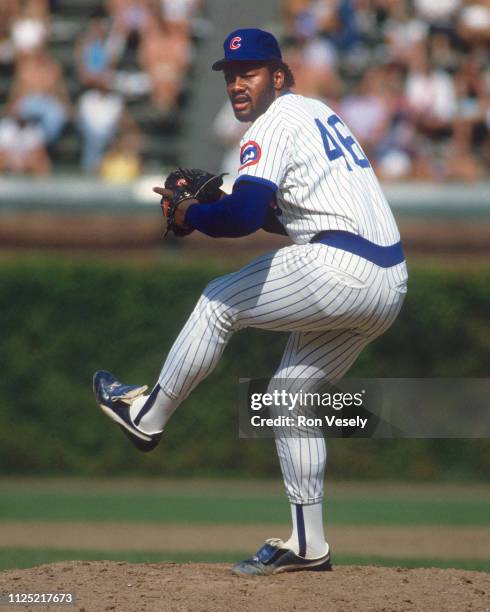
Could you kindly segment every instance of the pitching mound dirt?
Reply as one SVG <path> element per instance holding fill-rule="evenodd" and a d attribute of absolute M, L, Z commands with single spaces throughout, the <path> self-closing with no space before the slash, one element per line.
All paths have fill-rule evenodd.
<path fill-rule="evenodd" d="M 479 572 L 456 570 L 339 566 L 329 573 L 315 573 L 307 572 L 281 575 L 274 577 L 246 579 L 232 576 L 228 565 L 159 563 L 155 564 L 134 564 L 104 561 L 100 562 L 67 562 L 45 565 L 25 570 L 11 570 L 0 573 L 0 592 L 72 592 L 76 598 L 76 606 L 51 607 L 52 610 L 75 610 L 87 612 L 113 610 L 118 612 L 171 611 L 202 611 L 289 610 L 351 612 L 351 610 L 397 612 L 418 610 L 471 611 L 488 610 L 490 606 L 490 575 Z M 21 609 L 40 610 L 40 605 Z M 0 606 L 1 610 L 13 609 Z"/>

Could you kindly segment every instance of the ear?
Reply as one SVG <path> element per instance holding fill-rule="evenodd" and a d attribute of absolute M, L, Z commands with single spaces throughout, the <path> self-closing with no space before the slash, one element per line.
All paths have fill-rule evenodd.
<path fill-rule="evenodd" d="M 273 73 L 273 77 L 272 77 L 274 89 L 277 91 L 284 89 L 285 85 L 285 74 L 284 70 L 280 69 L 278 69 Z"/>

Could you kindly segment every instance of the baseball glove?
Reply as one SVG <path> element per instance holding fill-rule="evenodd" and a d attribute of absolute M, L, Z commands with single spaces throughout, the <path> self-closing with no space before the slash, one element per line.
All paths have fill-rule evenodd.
<path fill-rule="evenodd" d="M 223 183 L 223 178 L 224 174 L 215 175 L 200 169 L 185 169 L 179 168 L 167 175 L 164 186 L 167 193 L 163 195 L 160 202 L 166 226 L 164 237 L 171 231 L 177 236 L 181 237 L 189 234 L 194 230 L 191 228 L 185 228 L 178 226 L 175 222 L 175 213 L 179 205 L 185 200 L 194 199 L 201 203 L 207 203 L 216 201 L 220 199 L 224 193 L 220 188 Z"/>

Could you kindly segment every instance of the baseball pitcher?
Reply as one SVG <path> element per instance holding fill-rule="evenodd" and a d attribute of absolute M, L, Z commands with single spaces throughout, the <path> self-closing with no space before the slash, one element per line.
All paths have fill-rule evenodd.
<path fill-rule="evenodd" d="M 407 273 L 397 225 L 367 157 L 342 118 L 322 102 L 292 93 L 294 78 L 273 35 L 258 29 L 242 29 L 232 32 L 224 41 L 224 57 L 212 66 L 222 72 L 236 119 L 253 123 L 242 139 L 238 177 L 229 196 L 220 191 L 221 178 L 198 170 L 179 170 L 169 176 L 164 187 L 153 190 L 161 196 L 167 231 L 183 236 L 197 230 L 213 237 L 241 237 L 261 229 L 288 235 L 293 244 L 258 258 L 240 270 L 212 281 L 205 289 L 166 358 L 158 380 L 148 395 L 146 386 L 124 385 L 106 371 L 98 371 L 93 378 L 97 404 L 123 431 L 140 451 L 150 451 L 157 445 L 172 414 L 199 383 L 214 369 L 234 332 L 247 327 L 291 333 L 274 379 L 339 380 L 349 369 L 365 346 L 389 328 L 399 313 L 406 293 Z M 331 553 L 323 531 L 322 508 L 326 449 L 323 437 L 277 437 L 276 446 L 292 514 L 292 531 L 288 540 L 269 538 L 254 556 L 233 566 L 233 572 L 240 575 L 268 575 L 286 571 L 331 569 Z"/>

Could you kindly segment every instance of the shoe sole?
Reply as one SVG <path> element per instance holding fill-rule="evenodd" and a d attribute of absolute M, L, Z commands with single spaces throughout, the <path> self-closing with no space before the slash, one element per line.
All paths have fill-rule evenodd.
<path fill-rule="evenodd" d="M 316 563 L 307 565 L 301 564 L 293 564 L 277 567 L 271 572 L 251 573 L 240 571 L 239 567 L 233 567 L 232 571 L 235 575 L 245 577 L 255 577 L 270 576 L 288 572 L 309 571 L 333 571 L 333 567 L 329 558 L 326 560 L 320 560 Z"/>
<path fill-rule="evenodd" d="M 271 574 L 274 575 L 290 571 L 332 571 L 333 569 L 330 561 L 326 562 L 324 561 L 316 565 L 290 565 L 282 567 L 276 568 L 276 570 Z"/>
<path fill-rule="evenodd" d="M 151 452 L 159 443 L 161 438 L 161 434 L 157 434 L 152 437 L 142 437 L 141 433 L 135 434 L 131 428 L 115 413 L 110 409 L 102 404 L 98 404 L 99 408 L 114 422 L 119 425 L 121 430 L 138 450 L 142 452 Z"/>
<path fill-rule="evenodd" d="M 120 427 L 121 430 L 128 438 L 137 449 L 142 452 L 149 452 L 153 450 L 159 443 L 162 435 L 160 434 L 155 435 L 150 442 L 144 441 L 141 439 L 136 437 L 129 431 L 126 428 Z"/>
<path fill-rule="evenodd" d="M 119 425 L 125 430 L 133 436 L 134 436 L 145 442 L 152 442 L 153 438 L 145 435 L 128 425 L 129 424 L 125 421 L 111 409 L 103 404 L 98 404 L 100 408 L 108 417 Z"/>

